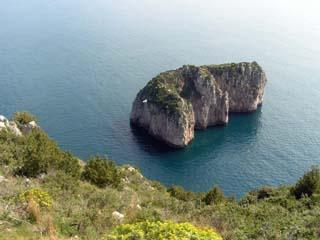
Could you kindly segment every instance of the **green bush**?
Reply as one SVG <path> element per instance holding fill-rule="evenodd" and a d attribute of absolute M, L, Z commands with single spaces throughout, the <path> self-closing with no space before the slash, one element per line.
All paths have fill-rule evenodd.
<path fill-rule="evenodd" d="M 118 170 L 113 162 L 106 158 L 100 157 L 91 157 L 85 167 L 84 166 L 84 171 L 82 174 L 82 178 L 87 181 L 99 187 L 104 187 L 108 185 L 116 187 L 119 186 L 121 179 L 120 174 Z"/>
<path fill-rule="evenodd" d="M 153 209 L 149 207 L 150 208 L 143 208 L 142 210 L 138 211 L 134 218 L 134 222 L 152 221 L 159 221 L 163 220 L 161 214 L 157 209 Z"/>
<path fill-rule="evenodd" d="M 0 144 L 0 164 L 3 165 L 7 165 L 7 166 L 13 163 L 15 158 L 14 157 L 14 152 L 15 146 L 11 144 Z"/>
<path fill-rule="evenodd" d="M 189 201 L 194 200 L 196 199 L 196 195 L 195 193 L 186 191 L 183 187 L 173 185 L 167 190 L 170 194 L 171 196 L 183 201 Z"/>
<path fill-rule="evenodd" d="M 104 240 L 169 240 L 218 240 L 222 240 L 222 238 L 216 231 L 209 229 L 200 229 L 196 227 L 189 223 L 175 223 L 170 221 L 162 222 L 159 221 L 155 222 L 146 221 L 134 224 L 127 224 L 121 225 L 115 228 L 111 234 L 105 236 Z"/>
<path fill-rule="evenodd" d="M 58 163 L 57 169 L 62 171 L 64 172 L 71 177 L 75 178 L 76 179 L 80 179 L 81 171 L 81 166 L 78 159 L 70 153 L 68 152 L 62 152 L 59 160 Z"/>
<path fill-rule="evenodd" d="M 217 204 L 222 202 L 225 201 L 225 197 L 224 194 L 220 188 L 216 186 L 214 186 L 205 196 L 203 199 L 204 202 L 208 205 Z"/>
<path fill-rule="evenodd" d="M 262 187 L 258 189 L 249 192 L 240 200 L 240 204 L 252 204 L 256 203 L 260 200 L 264 200 L 273 196 L 273 189 L 270 187 L 269 187 L 265 186 L 267 187 Z"/>
<path fill-rule="evenodd" d="M 49 138 L 47 134 L 43 130 L 39 129 L 35 129 L 27 135 L 22 137 L 23 139 L 20 145 L 20 153 L 19 155 L 20 159 L 17 159 L 17 163 L 16 174 L 31 177 L 36 177 L 42 173 L 46 173 L 50 170 L 60 170 L 65 172 L 71 176 L 75 178 L 80 178 L 80 173 L 81 167 L 79 161 L 71 154 L 63 151 L 57 146 L 56 142 Z"/>
<path fill-rule="evenodd" d="M 272 196 L 272 188 L 268 187 L 263 187 L 259 189 L 258 188 L 257 194 L 257 198 L 258 200 L 262 200 L 268 198 Z"/>
<path fill-rule="evenodd" d="M 301 177 L 293 188 L 292 187 L 291 193 L 298 199 L 302 197 L 303 196 L 311 196 L 315 193 L 320 193 L 320 168 L 318 167 L 312 167 L 312 169 Z"/>
<path fill-rule="evenodd" d="M 13 117 L 13 121 L 14 121 L 19 124 L 26 124 L 32 122 L 30 121 L 35 121 L 36 123 L 37 119 L 37 118 L 30 113 L 25 111 L 23 112 L 16 112 Z"/>
<path fill-rule="evenodd" d="M 21 146 L 23 145 L 23 137 L 21 137 L 17 136 L 10 131 L 0 131 L 0 165 L 4 165 L 12 167 L 17 164 L 18 159 L 20 159 L 22 155 L 22 150 Z"/>
<path fill-rule="evenodd" d="M 46 133 L 40 129 L 36 129 L 29 134 L 25 136 L 25 143 L 23 147 L 23 151 L 22 162 L 20 168 L 16 170 L 18 174 L 30 177 L 35 177 L 43 173 L 47 173 L 49 166 L 55 166 L 58 162 L 60 158 L 60 151 L 56 143 L 49 138 Z"/>

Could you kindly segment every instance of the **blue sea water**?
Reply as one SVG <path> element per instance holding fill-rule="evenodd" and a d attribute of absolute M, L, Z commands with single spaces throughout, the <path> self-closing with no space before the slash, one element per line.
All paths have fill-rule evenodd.
<path fill-rule="evenodd" d="M 188 0 L 117 0 L 1 0 L 0 8 L 0 113 L 9 116 L 20 110 L 28 110 L 38 116 L 41 125 L 60 146 L 84 159 L 95 154 L 106 154 L 120 164 L 131 164 L 140 168 L 144 175 L 168 185 L 173 184 L 181 185 L 190 190 L 205 191 L 214 185 L 219 185 L 227 195 L 241 196 L 250 189 L 264 185 L 277 185 L 295 182 L 310 166 L 320 163 L 320 18 L 318 12 L 320 5 L 316 0 L 303 1 L 207 0 L 192 1 Z M 196 137 L 192 144 L 183 150 L 170 150 L 140 131 L 130 127 L 129 118 L 132 102 L 137 92 L 154 76 L 162 71 L 176 68 L 184 64 L 204 64 L 247 61 L 255 60 L 263 66 L 268 77 L 264 106 L 253 114 L 233 114 L 227 127 L 215 127 L 196 133 Z"/>

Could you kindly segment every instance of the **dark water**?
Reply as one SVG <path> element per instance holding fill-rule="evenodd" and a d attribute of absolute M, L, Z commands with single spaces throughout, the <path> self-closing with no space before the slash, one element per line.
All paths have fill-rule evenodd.
<path fill-rule="evenodd" d="M 276 185 L 294 182 L 311 165 L 320 163 L 320 43 L 320 3 L 311 0 L 304 4 L 300 1 L 210 0 L 205 1 L 169 0 L 112 1 L 106 0 L 1 0 L 0 8 L 0 112 L 8 116 L 18 110 L 28 110 L 37 115 L 43 128 L 64 148 L 83 158 L 93 154 L 106 154 L 121 164 L 128 163 L 140 167 L 144 175 L 167 184 L 180 184 L 191 190 L 202 191 L 207 190 L 214 184 L 220 185 L 228 195 L 240 195 L 252 188 L 263 185 Z M 131 129 L 128 120 L 132 102 L 137 92 L 151 78 L 162 71 L 176 68 L 184 64 L 202 64 L 257 60 L 264 68 L 269 80 L 267 87 L 264 106 L 254 114 L 232 115 L 229 126 L 211 128 L 204 132 L 197 132 L 195 141 L 184 150 L 170 150 L 136 129 Z"/>

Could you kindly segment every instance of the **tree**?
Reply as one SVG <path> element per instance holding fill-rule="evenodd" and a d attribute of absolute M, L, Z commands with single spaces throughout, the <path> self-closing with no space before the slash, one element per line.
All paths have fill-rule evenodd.
<path fill-rule="evenodd" d="M 22 137 L 23 141 L 21 145 L 21 158 L 17 164 L 17 168 L 16 173 L 20 175 L 31 177 L 36 177 L 42 173 L 46 173 L 50 170 L 60 170 L 66 173 L 75 178 L 79 179 L 81 167 L 78 159 L 71 154 L 67 152 L 62 151 L 58 146 L 55 141 L 49 138 L 47 134 L 41 129 L 35 129 L 28 134 Z"/>
<path fill-rule="evenodd" d="M 121 180 L 119 172 L 113 162 L 106 158 L 96 156 L 98 157 L 93 157 L 89 159 L 89 160 L 85 166 L 84 171 L 82 174 L 82 178 L 87 181 L 99 187 L 105 187 L 109 185 L 116 187 L 120 184 L 120 180 Z"/>
<path fill-rule="evenodd" d="M 311 196 L 315 193 L 320 193 L 320 168 L 313 166 L 310 171 L 304 174 L 298 181 L 295 186 L 291 189 L 291 193 L 298 199 L 302 197 L 303 195 L 307 196 Z"/>
<path fill-rule="evenodd" d="M 40 129 L 36 129 L 29 134 L 25 136 L 25 142 L 23 148 L 23 153 L 22 162 L 19 170 L 18 168 L 18 173 L 30 177 L 35 177 L 42 173 L 47 173 L 49 166 L 56 166 L 61 156 L 60 151 L 56 143 L 48 137 L 46 133 Z"/>
<path fill-rule="evenodd" d="M 225 197 L 224 194 L 220 188 L 216 186 L 214 186 L 205 196 L 203 199 L 204 202 L 208 205 L 217 204 L 222 202 L 225 201 Z"/>

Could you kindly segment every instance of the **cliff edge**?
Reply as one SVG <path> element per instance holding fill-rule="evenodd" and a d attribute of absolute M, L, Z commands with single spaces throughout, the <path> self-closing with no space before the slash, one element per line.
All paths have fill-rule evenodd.
<path fill-rule="evenodd" d="M 194 138 L 194 129 L 205 129 L 209 126 L 221 124 L 226 124 L 228 121 L 229 112 L 251 112 L 256 110 L 263 102 L 264 89 L 266 84 L 266 76 L 262 68 L 255 62 L 250 63 L 246 62 L 236 64 L 234 63 L 229 64 L 200 66 L 186 65 L 178 69 L 161 73 L 150 81 L 137 95 L 133 103 L 130 119 L 131 123 L 139 126 L 147 130 L 149 134 L 163 141 L 173 147 L 181 148 L 187 146 L 190 141 Z"/>

